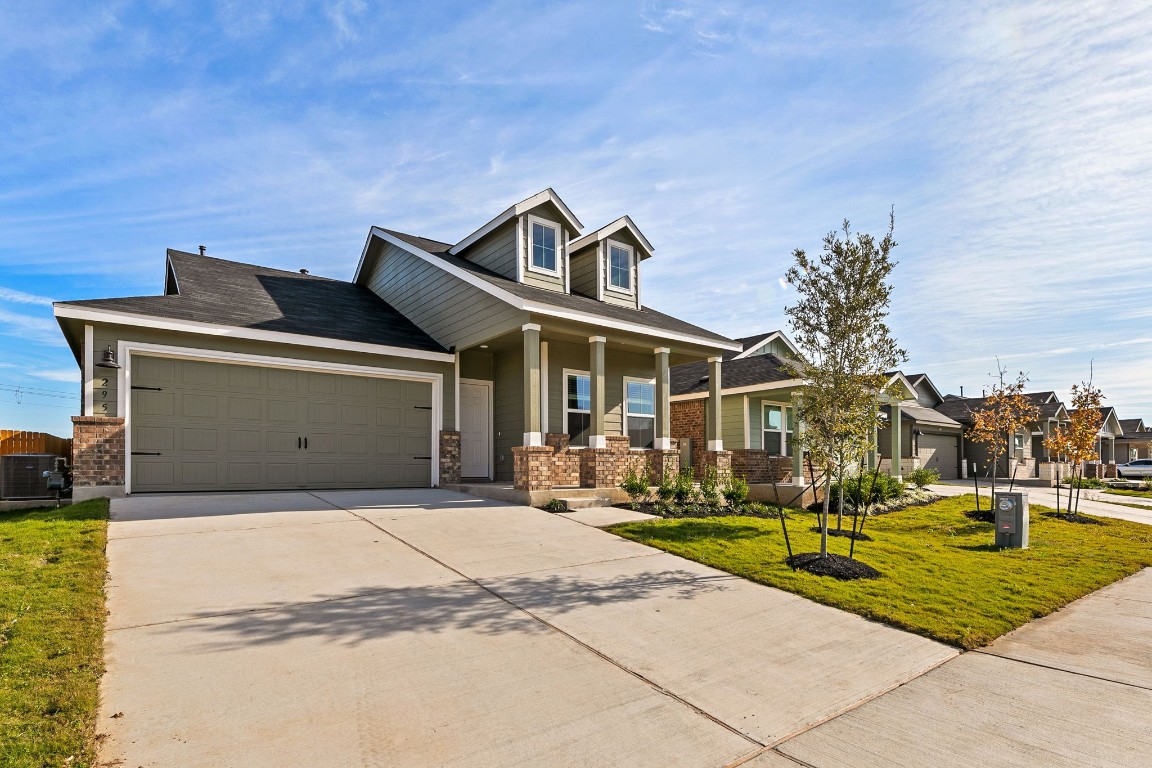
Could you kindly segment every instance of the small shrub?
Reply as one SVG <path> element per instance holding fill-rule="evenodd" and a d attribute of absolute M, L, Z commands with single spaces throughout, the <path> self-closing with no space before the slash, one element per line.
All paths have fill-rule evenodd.
<path fill-rule="evenodd" d="M 903 483 L 895 477 L 885 474 L 866 473 L 848 478 L 842 483 L 846 506 L 860 507 L 886 503 L 904 495 L 906 489 Z M 833 483 L 831 487 L 830 500 L 833 509 L 838 508 L 841 483 Z"/>
<path fill-rule="evenodd" d="M 554 498 L 542 505 L 541 509 L 554 513 L 568 512 L 566 503 L 562 500 L 557 498 Z"/>
<path fill-rule="evenodd" d="M 717 471 L 714 466 L 707 466 L 700 484 L 700 493 L 705 503 L 711 506 L 718 506 L 721 497 L 719 482 Z"/>
<path fill-rule="evenodd" d="M 619 487 L 629 496 L 631 508 L 634 510 L 637 509 L 639 502 L 645 500 L 649 493 L 649 487 L 647 479 L 647 470 L 642 474 L 638 474 L 635 467 L 630 467 Z"/>
<path fill-rule="evenodd" d="M 748 499 L 750 492 L 750 488 L 744 477 L 733 474 L 728 480 L 722 489 L 722 493 L 729 506 L 737 507 L 743 505 Z"/>
<path fill-rule="evenodd" d="M 1142 487 L 1144 491 L 1152 492 L 1152 476 L 1147 476 L 1142 479 Z"/>
<path fill-rule="evenodd" d="M 673 498 L 676 503 L 682 505 L 695 501 L 697 494 L 697 490 L 695 485 L 693 473 L 691 468 L 682 468 L 676 477 L 673 487 Z"/>
<path fill-rule="evenodd" d="M 936 469 L 928 468 L 919 468 L 912 471 L 909 475 L 909 480 L 919 488 L 923 489 L 928 485 L 936 483 L 940 480 L 940 473 Z"/>
<path fill-rule="evenodd" d="M 656 489 L 656 495 L 659 501 L 665 504 L 673 500 L 676 494 L 676 479 L 666 469 L 660 479 Z"/>
<path fill-rule="evenodd" d="M 1107 488 L 1107 484 L 1102 480 L 1095 478 L 1076 477 L 1074 481 L 1072 477 L 1067 477 L 1063 482 L 1070 485 L 1075 488 L 1086 489 L 1102 489 Z"/>

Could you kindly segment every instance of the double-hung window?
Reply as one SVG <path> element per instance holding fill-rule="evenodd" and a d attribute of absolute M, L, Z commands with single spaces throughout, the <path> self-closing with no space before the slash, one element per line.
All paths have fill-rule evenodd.
<path fill-rule="evenodd" d="M 590 426 L 590 378 L 589 373 L 569 371 L 565 371 L 565 423 L 571 446 L 587 446 Z"/>
<path fill-rule="evenodd" d="M 792 432 L 794 427 L 792 410 L 784 406 L 765 403 L 763 407 L 763 447 L 769 454 L 785 456 L 791 455 Z"/>
<path fill-rule="evenodd" d="M 536 271 L 558 274 L 559 227 L 549 222 L 533 217 L 528 217 L 529 236 L 530 240 L 529 268 Z"/>
<path fill-rule="evenodd" d="M 654 381 L 624 378 L 625 431 L 630 440 L 630 447 L 635 448 L 651 449 L 654 445 L 655 391 Z"/>
<path fill-rule="evenodd" d="M 634 253 L 632 248 L 612 241 L 608 241 L 608 287 L 611 289 L 631 293 L 633 289 L 632 284 L 633 258 Z"/>

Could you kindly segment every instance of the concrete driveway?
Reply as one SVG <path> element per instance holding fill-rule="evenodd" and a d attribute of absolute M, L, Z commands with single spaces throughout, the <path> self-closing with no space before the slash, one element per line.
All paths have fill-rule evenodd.
<path fill-rule="evenodd" d="M 107 734 L 101 758 L 127 766 L 615 766 L 709 766 L 793 764 L 768 748 L 921 675 L 957 655 L 954 649 L 701 566 L 552 514 L 441 491 L 342 492 L 140 497 L 115 501 L 109 535 L 109 618 L 99 731 Z"/>

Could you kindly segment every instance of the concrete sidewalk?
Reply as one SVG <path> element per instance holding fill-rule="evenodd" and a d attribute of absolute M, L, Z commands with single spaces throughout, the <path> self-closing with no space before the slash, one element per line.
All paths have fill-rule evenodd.
<path fill-rule="evenodd" d="M 1152 766 L 1152 570 L 1146 570 L 1088 596 L 1058 612 L 1012 632 L 982 650 L 966 654 L 888 694 L 778 746 L 775 751 L 813 768 L 864 768 L 899 765 L 914 768 L 943 768 L 980 765 L 1016 767 Z"/>
<path fill-rule="evenodd" d="M 1098 490 L 1081 489 L 1079 511 L 1085 514 L 1126 520 L 1152 525 L 1152 502 L 1140 498 L 1105 494 Z M 1027 491 L 1030 504 L 1037 504 L 1055 508 L 1057 503 L 1056 491 L 1052 488 L 1031 486 L 1016 486 L 1016 490 Z M 965 485 L 958 481 L 954 483 L 940 483 L 929 486 L 929 490 L 944 496 L 954 496 L 974 493 L 974 489 L 971 480 Z M 990 484 L 982 481 L 980 485 L 981 498 L 990 498 L 991 490 Z M 1068 504 L 1067 488 L 1062 488 L 1060 495 L 1060 509 L 1066 509 Z M 997 488 L 1007 490 L 1007 484 L 999 484 Z M 1123 504 L 1136 504 L 1143 508 L 1134 508 Z"/>
<path fill-rule="evenodd" d="M 559 516 L 440 491 L 356 492 L 139 497 L 114 501 L 109 546 L 109 618 L 99 731 L 107 734 L 100 757 L 132 766 L 613 766 L 720 766 L 740 764 L 774 744 L 916 678 L 957 654 L 954 649 L 692 563 Z"/>

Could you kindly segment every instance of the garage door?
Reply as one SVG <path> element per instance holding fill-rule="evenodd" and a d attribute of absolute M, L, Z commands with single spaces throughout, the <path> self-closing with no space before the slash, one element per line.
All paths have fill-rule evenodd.
<path fill-rule="evenodd" d="M 923 434 L 918 436 L 920 463 L 922 467 L 935 469 L 939 472 L 942 479 L 955 479 L 959 478 L 958 469 L 958 438 L 954 435 L 932 434 Z"/>
<path fill-rule="evenodd" d="M 430 485 L 432 396 L 430 383 L 143 356 L 132 356 L 131 427 L 132 488 L 133 492 L 337 488 L 424 487 Z"/>

